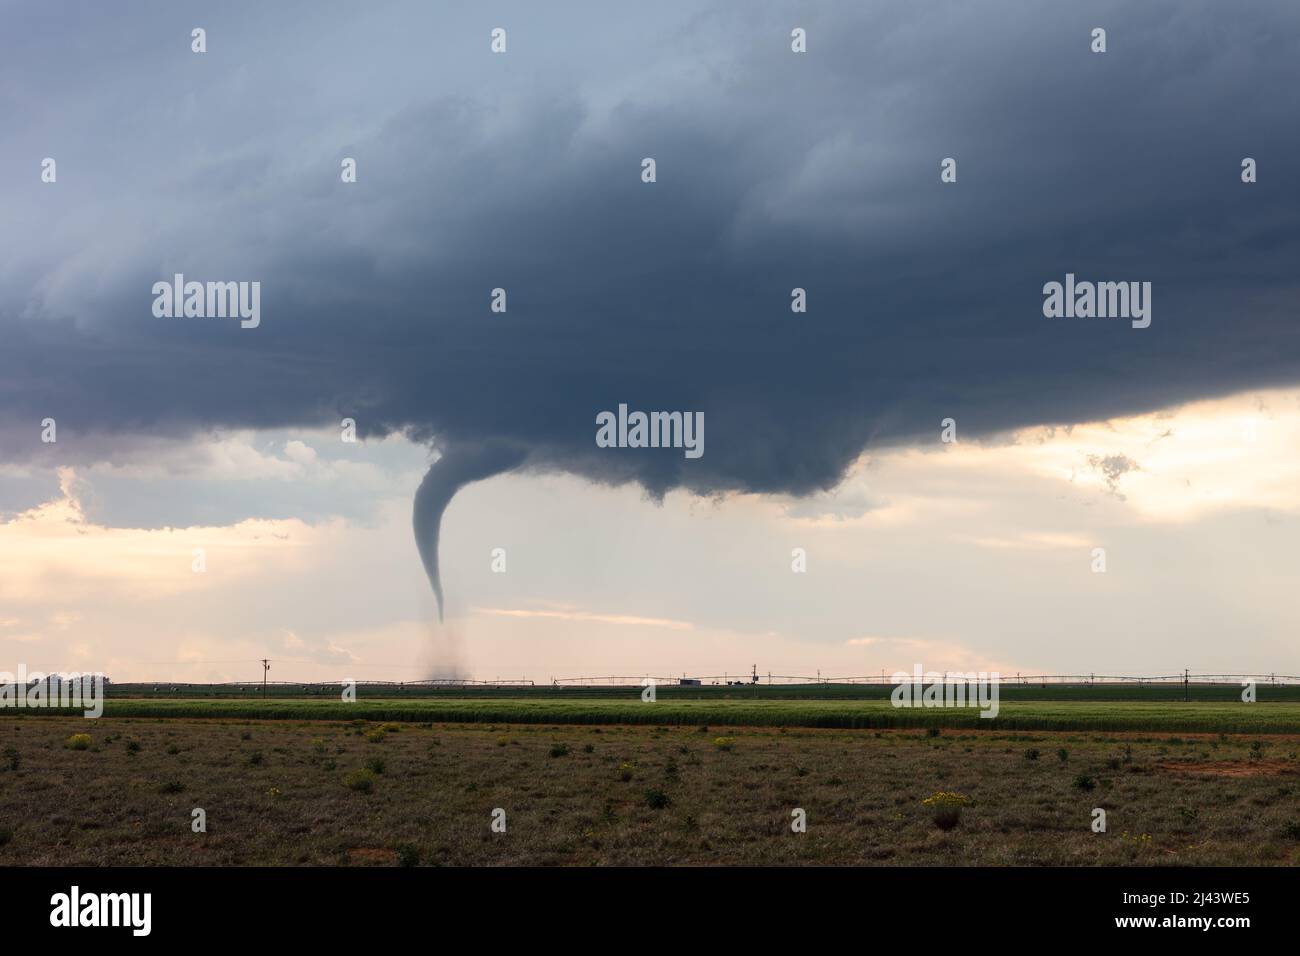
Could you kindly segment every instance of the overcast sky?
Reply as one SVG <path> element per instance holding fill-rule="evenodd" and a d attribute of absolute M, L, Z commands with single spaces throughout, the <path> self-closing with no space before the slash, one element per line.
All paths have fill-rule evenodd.
<path fill-rule="evenodd" d="M 1300 671 L 1286 581 L 1295 580 L 1300 428 L 1300 183 L 1288 168 L 1300 151 L 1294 104 L 1300 69 L 1300 8 L 1291 2 L 1213 3 L 788 3 L 1 4 L 0 75 L 0 666 L 107 669 L 113 677 L 254 678 L 245 660 L 282 658 L 281 677 L 549 676 L 739 670 L 863 674 L 922 664 L 1055 672 Z M 486 449 L 507 449 L 508 472 L 463 489 L 446 512 L 441 548 L 448 616 L 441 626 L 411 532 L 411 497 L 429 465 Z M 596 447 L 595 415 L 618 407 L 704 412 L 706 453 Z M 1151 323 L 1043 317 L 1043 285 L 1070 272 L 1081 280 L 1151 282 Z M 261 322 L 154 316 L 152 285 L 179 272 L 193 280 L 261 282 Z M 340 441 L 341 418 L 355 418 L 361 442 Z M 508 312 L 488 310 L 495 287 L 507 289 Z M 792 288 L 807 289 L 807 313 L 791 312 Z M 1257 160 L 1258 182 L 1241 182 L 1242 158 Z M 791 52 L 792 28 L 807 30 L 807 53 Z M 507 52 L 491 52 L 492 28 L 507 30 Z M 1093 27 L 1106 28 L 1107 52 L 1091 52 Z M 939 181 L 944 158 L 957 160 L 957 182 Z M 806 549 L 807 573 L 791 571 L 792 548 Z M 193 28 L 206 29 L 207 53 L 191 52 Z M 943 419 L 956 421 L 956 444 L 939 441 Z M 356 159 L 357 182 L 340 181 L 345 157 Z M 57 421 L 57 442 L 41 442 L 44 418 Z M 657 182 L 642 182 L 643 158 L 655 158 Z M 191 570 L 193 548 L 205 549 L 208 571 Z"/>

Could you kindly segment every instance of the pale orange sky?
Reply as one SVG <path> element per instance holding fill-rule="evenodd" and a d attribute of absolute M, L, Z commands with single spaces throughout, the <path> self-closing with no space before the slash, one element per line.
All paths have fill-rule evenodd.
<path fill-rule="evenodd" d="M 440 627 L 410 531 L 410 496 L 427 460 L 425 451 L 400 439 L 342 447 L 335 432 L 263 435 L 240 432 L 151 452 L 147 459 L 59 471 L 57 491 L 0 522 L 0 670 L 103 670 L 115 679 L 260 680 L 260 657 L 273 658 L 272 679 L 416 679 L 441 666 L 481 679 L 741 673 L 756 664 L 763 674 L 857 676 L 913 667 L 1039 673 L 1300 672 L 1293 584 L 1300 567 L 1293 545 L 1300 515 L 1300 391 L 1259 392 L 1071 429 L 1033 429 L 980 444 L 934 445 L 864 456 L 836 492 L 805 499 L 741 495 L 705 500 L 676 491 L 657 506 L 635 488 L 605 488 L 565 476 L 509 475 L 466 488 L 447 512 L 442 547 L 449 619 Z M 230 521 L 177 527 L 124 527 L 112 519 L 117 500 L 138 493 L 137 513 L 165 500 L 177 514 L 215 488 L 228 489 Z M 244 500 L 251 515 L 272 491 L 281 515 L 234 518 Z M 790 571 L 794 547 L 807 553 L 807 573 Z M 1106 573 L 1093 572 L 1093 548 L 1106 549 Z M 494 548 L 505 549 L 506 572 L 492 571 Z M 0 481 L 42 477 L 8 467 Z M 295 494 L 312 500 L 312 509 L 294 513 Z M 203 549 L 206 571 L 194 571 L 195 549 Z"/>

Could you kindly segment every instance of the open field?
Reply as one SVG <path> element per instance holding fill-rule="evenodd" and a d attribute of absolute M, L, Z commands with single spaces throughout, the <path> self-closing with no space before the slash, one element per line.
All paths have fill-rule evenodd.
<path fill-rule="evenodd" d="M 1242 686 L 1239 682 L 1225 683 L 1140 682 L 1131 680 L 1089 683 L 1019 683 L 1008 681 L 999 686 L 1002 701 L 1175 701 L 1240 703 Z M 617 699 L 636 700 L 642 691 L 639 680 L 634 685 L 582 684 L 492 685 L 372 684 L 358 682 L 358 697 L 393 699 L 432 698 L 455 699 Z M 758 700 L 888 700 L 896 685 L 892 683 L 835 683 L 827 682 L 721 685 L 680 685 L 670 681 L 659 683 L 656 690 L 659 700 L 741 701 Z M 116 683 L 109 686 L 111 697 L 246 699 L 277 698 L 339 698 L 340 684 L 250 684 Z M 1258 682 L 1257 687 L 1260 702 L 1300 702 L 1300 680 L 1289 683 Z"/>
<path fill-rule="evenodd" d="M 1300 736 L 1254 736 L 955 731 L 717 727 L 402 723 L 386 728 L 360 721 L 30 717 L 0 716 L 0 863 L 5 864 L 582 864 L 844 864 L 1295 865 L 1300 858 Z M 955 791 L 969 799 L 957 827 L 943 832 L 921 801 L 938 791 Z M 207 811 L 208 833 L 191 833 L 191 812 L 197 806 Z M 1107 833 L 1091 832 L 1093 808 L 1107 810 Z M 807 811 L 807 833 L 791 832 L 792 809 Z M 506 811 L 506 833 L 489 830 L 494 807 Z M 82 732 L 91 736 L 85 750 L 67 749 L 65 740 Z"/>
<path fill-rule="evenodd" d="M 660 696 L 655 703 L 642 703 L 637 689 L 614 698 L 607 689 L 605 697 L 426 697 L 367 699 L 345 704 L 337 695 L 331 698 L 185 699 L 109 697 L 104 714 L 116 717 L 163 717 L 331 720 L 366 719 L 375 721 L 566 724 L 630 724 L 873 729 L 929 727 L 995 730 L 1123 731 L 1300 734 L 1300 702 L 1184 702 L 1180 700 L 1142 701 L 1046 701 L 1002 700 L 997 718 L 985 719 L 973 708 L 894 708 L 887 699 L 847 700 L 780 699 L 731 697 L 702 700 Z M 19 711 L 33 719 L 45 719 L 51 711 Z"/>

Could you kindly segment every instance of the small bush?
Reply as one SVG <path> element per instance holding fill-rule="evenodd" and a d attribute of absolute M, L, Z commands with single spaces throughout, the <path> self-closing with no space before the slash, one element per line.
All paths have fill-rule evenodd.
<path fill-rule="evenodd" d="M 940 829 L 945 831 L 953 829 L 959 824 L 963 807 L 969 804 L 969 798 L 959 793 L 940 791 L 921 802 L 931 810 L 933 821 Z"/>
<path fill-rule="evenodd" d="M 714 746 L 721 751 L 730 751 L 734 749 L 735 739 L 728 737 L 716 737 L 713 742 Z"/>
<path fill-rule="evenodd" d="M 375 773 L 367 767 L 353 771 L 346 776 L 344 782 L 349 788 L 359 792 L 368 793 L 373 790 L 376 777 Z"/>
<path fill-rule="evenodd" d="M 137 741 L 133 739 L 128 739 L 125 744 L 125 750 L 127 754 L 132 755 L 138 754 L 141 750 L 141 744 Z"/>
<path fill-rule="evenodd" d="M 16 771 L 20 768 L 21 756 L 17 748 L 12 745 L 6 745 L 2 753 L 7 770 Z"/>
<path fill-rule="evenodd" d="M 936 738 L 941 736 L 941 728 L 934 726 L 926 727 L 926 736 L 930 738 Z"/>
<path fill-rule="evenodd" d="M 1024 751 L 1024 759 L 1028 761 L 1037 761 L 1040 756 L 1040 752 L 1038 749 L 1032 748 Z"/>
<path fill-rule="evenodd" d="M 240 739 L 244 741 L 251 740 L 252 737 L 251 732 L 245 731 L 240 733 Z"/>
<path fill-rule="evenodd" d="M 170 744 L 166 749 L 167 754 L 172 755 L 176 755 L 180 753 L 180 748 L 175 744 Z"/>
<path fill-rule="evenodd" d="M 183 783 L 176 781 L 168 781 L 159 786 L 159 792 L 162 794 L 172 794 L 184 792 L 185 786 Z"/>
<path fill-rule="evenodd" d="M 558 743 L 552 745 L 549 750 L 549 756 L 553 758 L 563 757 L 570 753 L 570 747 L 566 744 Z"/>
<path fill-rule="evenodd" d="M 414 844 L 408 843 L 398 844 L 397 851 L 397 866 L 406 868 L 417 867 L 420 861 L 420 854 L 418 849 Z"/>
<path fill-rule="evenodd" d="M 311 741 L 311 747 L 315 753 L 322 754 L 326 752 L 327 746 L 324 740 L 318 738 Z"/>
<path fill-rule="evenodd" d="M 86 750 L 90 747 L 92 740 L 90 734 L 80 733 L 69 736 L 64 743 L 64 747 L 68 749 L 82 751 Z"/>
<path fill-rule="evenodd" d="M 385 758 L 376 756 L 368 759 L 365 764 L 366 769 L 377 775 L 381 775 L 385 772 L 386 766 Z"/>
<path fill-rule="evenodd" d="M 1095 789 L 1096 782 L 1092 776 L 1085 774 L 1079 774 L 1074 778 L 1073 783 L 1074 788 L 1082 791 L 1089 792 Z"/>
<path fill-rule="evenodd" d="M 259 766 L 263 764 L 264 756 L 261 751 L 253 751 L 248 755 L 247 760 L 248 764 L 252 766 Z"/>
<path fill-rule="evenodd" d="M 1066 748 L 1062 747 L 1057 749 L 1056 754 L 1060 762 L 1064 763 L 1068 761 L 1069 757 L 1069 752 Z"/>
<path fill-rule="evenodd" d="M 583 752 L 589 754 L 594 753 L 594 746 L 589 743 L 583 746 Z"/>
<path fill-rule="evenodd" d="M 670 806 L 672 802 L 670 797 L 666 793 L 659 789 L 655 788 L 650 788 L 645 791 L 645 799 L 648 806 L 652 809 L 664 809 Z"/>
<path fill-rule="evenodd" d="M 398 733 L 401 729 L 401 724 L 396 722 L 387 722 L 380 724 L 378 729 L 387 733 Z"/>
<path fill-rule="evenodd" d="M 1293 820 L 1286 823 L 1282 828 L 1281 832 L 1283 837 L 1289 840 L 1300 841 L 1300 821 Z"/>
<path fill-rule="evenodd" d="M 5 826 L 0 826 L 0 847 L 7 845 L 13 839 L 13 830 Z"/>
<path fill-rule="evenodd" d="M 371 743 L 382 743 L 386 738 L 386 731 L 377 728 L 372 730 L 365 732 L 364 737 Z"/>
<path fill-rule="evenodd" d="M 630 763 L 624 763 L 620 765 L 619 772 L 620 779 L 624 782 L 632 781 L 634 770 L 634 765 Z"/>

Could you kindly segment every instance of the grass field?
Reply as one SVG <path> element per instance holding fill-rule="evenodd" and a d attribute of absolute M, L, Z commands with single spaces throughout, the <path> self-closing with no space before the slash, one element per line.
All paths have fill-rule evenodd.
<path fill-rule="evenodd" d="M 408 722 L 701 725 L 867 729 L 930 727 L 990 730 L 1129 731 L 1282 734 L 1300 734 L 1300 702 L 1096 701 L 1044 701 L 1002 700 L 997 719 L 980 718 L 976 709 L 895 708 L 886 700 L 795 700 L 723 698 L 705 700 L 666 698 L 643 704 L 637 691 L 613 699 L 524 697 L 365 699 L 346 704 L 338 698 L 186 699 L 109 697 L 105 712 L 107 716 L 331 720 L 350 719 Z M 46 719 L 49 711 L 30 710 L 17 719 Z"/>
<path fill-rule="evenodd" d="M 581 726 L 554 718 L 555 723 L 376 723 L 341 720 L 248 720 L 113 716 L 122 700 L 102 719 L 0 716 L 0 864 L 451 864 L 542 864 L 1295 865 L 1300 858 L 1300 736 L 1177 734 L 697 727 L 673 725 L 659 705 L 636 705 L 659 716 L 659 726 Z M 968 801 L 947 831 L 923 801 L 939 791 L 957 792 Z M 153 714 L 182 714 L 188 705 L 212 714 L 209 703 L 152 701 Z M 191 832 L 193 808 L 206 811 L 207 833 Z M 795 808 L 806 811 L 807 832 L 790 829 Z M 1097 807 L 1108 814 L 1105 834 L 1090 827 Z M 506 833 L 491 832 L 492 812 L 505 812 Z M 65 746 L 73 734 L 89 734 L 82 750 Z M 287 708 L 300 718 L 319 713 L 311 706 Z M 1051 707 L 1024 713 L 1055 720 Z M 359 707 L 379 711 L 394 705 L 376 701 Z"/>

